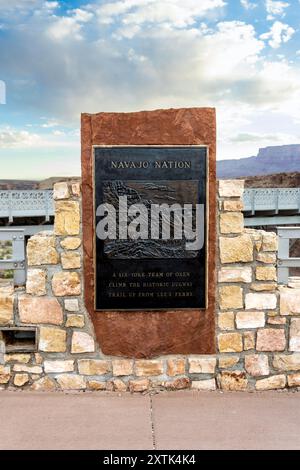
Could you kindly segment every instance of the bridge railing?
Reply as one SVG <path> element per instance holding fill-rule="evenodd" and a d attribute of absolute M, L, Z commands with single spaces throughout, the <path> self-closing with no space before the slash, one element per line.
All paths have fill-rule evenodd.
<path fill-rule="evenodd" d="M 24 230 L 20 229 L 8 229 L 0 228 L 0 242 L 6 241 L 7 242 L 11 242 L 12 248 L 12 257 L 8 259 L 0 259 L 0 270 L 3 271 L 9 270 L 13 270 L 14 274 L 14 285 L 24 285 L 26 281 L 26 273 L 25 250 L 25 241 Z"/>
<path fill-rule="evenodd" d="M 253 214 L 257 211 L 273 211 L 276 213 L 287 210 L 300 212 L 300 188 L 247 188 L 244 192 L 244 212 L 250 212 Z"/>
<path fill-rule="evenodd" d="M 296 239 L 300 239 L 300 227 L 278 227 L 277 231 L 279 238 L 278 263 L 278 282 L 282 284 L 287 284 L 289 279 L 289 272 L 290 268 L 300 268 L 300 257 L 290 257 L 290 240 Z"/>
<path fill-rule="evenodd" d="M 45 220 L 49 222 L 50 216 L 54 215 L 53 190 L 0 190 L 0 218 L 8 218 L 11 223 L 14 217 L 45 217 Z"/>

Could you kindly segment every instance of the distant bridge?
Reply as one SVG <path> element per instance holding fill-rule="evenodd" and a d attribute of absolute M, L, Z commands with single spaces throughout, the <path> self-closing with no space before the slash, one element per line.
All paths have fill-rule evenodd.
<path fill-rule="evenodd" d="M 245 190 L 243 199 L 244 205 L 245 224 L 247 227 L 264 226 L 270 225 L 275 226 L 300 224 L 300 188 L 251 188 Z"/>
<path fill-rule="evenodd" d="M 38 231 L 45 230 L 49 230 L 53 229 L 53 225 L 51 223 L 51 216 L 53 219 L 54 213 L 53 190 L 0 190 L 0 219 L 4 220 L 4 225 L 14 225 L 20 228 L 24 229 L 24 236 L 31 235 Z"/>

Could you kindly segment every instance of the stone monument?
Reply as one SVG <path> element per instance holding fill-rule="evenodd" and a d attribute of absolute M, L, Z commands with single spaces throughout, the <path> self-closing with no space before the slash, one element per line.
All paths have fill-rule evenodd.
<path fill-rule="evenodd" d="M 85 273 L 85 301 L 93 322 L 98 342 L 103 352 L 108 355 L 143 358 L 169 354 L 215 354 L 215 275 L 216 231 L 216 132 L 214 108 L 191 108 L 129 113 L 82 114 L 82 190 L 84 269 Z"/>

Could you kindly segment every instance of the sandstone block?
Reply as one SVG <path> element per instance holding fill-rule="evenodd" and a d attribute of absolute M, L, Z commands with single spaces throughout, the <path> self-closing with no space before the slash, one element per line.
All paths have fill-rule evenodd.
<path fill-rule="evenodd" d="M 261 248 L 262 244 L 262 231 L 257 230 L 255 229 L 245 228 L 244 232 L 247 234 L 249 234 L 254 243 L 256 249 L 258 252 Z"/>
<path fill-rule="evenodd" d="M 12 353 L 10 354 L 5 354 L 4 357 L 4 361 L 7 362 L 14 362 L 23 363 L 27 363 L 30 361 L 31 357 L 31 355 L 29 354 Z"/>
<path fill-rule="evenodd" d="M 256 279 L 262 281 L 276 281 L 277 279 L 277 274 L 276 267 L 274 266 L 257 266 L 256 271 Z"/>
<path fill-rule="evenodd" d="M 0 365 L 0 384 L 5 384 L 9 382 L 10 378 L 10 366 L 6 366 Z"/>
<path fill-rule="evenodd" d="M 36 365 L 18 364 L 14 364 L 13 367 L 13 371 L 16 372 L 25 372 L 31 374 L 42 374 L 43 370 L 43 369 L 40 365 Z"/>
<path fill-rule="evenodd" d="M 61 307 L 57 299 L 52 297 L 38 297 L 24 296 L 19 298 L 18 304 L 20 320 L 22 323 L 33 324 L 52 324 L 59 325 L 63 323 L 63 312 Z"/>
<path fill-rule="evenodd" d="M 52 373 L 69 372 L 73 372 L 74 370 L 74 361 L 72 360 L 45 360 L 44 364 L 44 368 L 46 373 Z"/>
<path fill-rule="evenodd" d="M 79 310 L 79 304 L 78 299 L 65 299 L 64 302 L 65 310 L 69 311 L 70 312 L 78 312 Z"/>
<path fill-rule="evenodd" d="M 78 237 L 67 237 L 60 241 L 60 243 L 61 247 L 66 250 L 74 250 L 78 249 L 81 245 L 81 239 Z"/>
<path fill-rule="evenodd" d="M 39 350 L 47 352 L 66 352 L 66 331 L 58 328 L 46 327 L 41 327 L 40 330 L 39 346 Z"/>
<path fill-rule="evenodd" d="M 80 225 L 80 212 L 79 203 L 76 201 L 55 201 L 55 221 L 54 230 L 56 235 L 60 236 L 75 235 L 79 235 Z"/>
<path fill-rule="evenodd" d="M 162 360 L 145 360 L 141 359 L 136 361 L 135 366 L 135 372 L 137 376 L 155 376 L 160 375 L 163 373 L 164 369 L 164 364 Z"/>
<path fill-rule="evenodd" d="M 66 327 L 70 327 L 83 328 L 85 323 L 85 320 L 83 315 L 75 314 L 69 314 L 67 317 L 66 323 Z"/>
<path fill-rule="evenodd" d="M 219 183 L 219 196 L 222 197 L 237 197 L 241 198 L 243 194 L 244 190 L 244 182 L 243 180 L 239 180 L 233 179 L 235 180 L 220 180 Z"/>
<path fill-rule="evenodd" d="M 25 374 L 16 374 L 14 377 L 14 385 L 18 387 L 22 387 L 23 386 L 27 383 L 29 382 L 29 375 L 24 373 Z"/>
<path fill-rule="evenodd" d="M 130 380 L 129 383 L 129 390 L 132 392 L 142 392 L 148 390 L 150 387 L 150 383 L 149 379 L 147 379 L 143 378 L 143 379 Z"/>
<path fill-rule="evenodd" d="M 262 239 L 262 250 L 266 252 L 273 252 L 278 250 L 278 238 L 276 234 L 277 233 L 269 232 L 263 232 Z"/>
<path fill-rule="evenodd" d="M 224 237 L 220 237 L 220 256 L 222 264 L 230 263 L 245 262 L 249 262 L 253 261 L 253 243 L 251 238 L 249 234 L 245 234 L 232 238 Z"/>
<path fill-rule="evenodd" d="M 216 390 L 216 383 L 215 379 L 205 379 L 207 380 L 192 381 L 191 388 L 195 390 L 204 391 L 212 391 Z"/>
<path fill-rule="evenodd" d="M 277 299 L 276 294 L 266 293 L 248 293 L 245 297 L 245 302 L 247 311 L 248 310 L 272 310 L 276 309 L 277 303 Z"/>
<path fill-rule="evenodd" d="M 300 353 L 293 353 L 293 354 L 286 355 L 288 354 L 282 354 L 274 355 L 273 364 L 274 369 L 276 369 L 282 371 L 300 371 Z"/>
<path fill-rule="evenodd" d="M 5 326 L 11 325 L 13 322 L 13 313 L 14 299 L 13 288 L 10 286 L 0 288 L 0 325 Z"/>
<path fill-rule="evenodd" d="M 264 312 L 256 311 L 243 311 L 241 312 L 237 312 L 236 317 L 236 324 L 238 329 L 248 329 L 264 327 L 265 325 L 265 316 Z"/>
<path fill-rule="evenodd" d="M 244 217 L 242 213 L 240 212 L 228 212 L 226 213 L 222 213 L 220 216 L 220 232 L 223 234 L 238 234 L 243 232 L 244 228 Z"/>
<path fill-rule="evenodd" d="M 74 182 L 76 183 L 72 183 L 71 186 L 72 191 L 72 195 L 76 197 L 79 197 L 81 193 L 81 186 L 80 182 Z"/>
<path fill-rule="evenodd" d="M 277 376 L 272 376 L 268 378 L 262 379 L 257 381 L 255 385 L 256 390 L 263 391 L 261 390 L 266 390 L 281 389 L 285 388 L 286 382 L 286 377 L 283 375 L 275 375 Z"/>
<path fill-rule="evenodd" d="M 216 358 L 206 357 L 198 358 L 192 357 L 188 359 L 189 365 L 189 373 L 195 373 L 212 374 L 215 372 L 216 364 Z"/>
<path fill-rule="evenodd" d="M 49 265 L 57 264 L 59 260 L 58 254 L 56 250 L 55 243 L 56 242 L 55 237 L 52 232 L 44 231 L 32 236 L 27 243 L 27 260 L 28 266 L 32 266 Z"/>
<path fill-rule="evenodd" d="M 279 329 L 270 328 L 266 329 L 262 329 L 257 332 L 257 340 L 256 349 L 259 351 L 283 351 L 286 346 L 286 342 L 285 333 L 284 329 Z"/>
<path fill-rule="evenodd" d="M 223 286 L 219 288 L 219 305 L 222 310 L 235 309 L 243 308 L 243 290 L 241 287 L 237 286 Z"/>
<path fill-rule="evenodd" d="M 79 269 L 81 266 L 81 258 L 79 253 L 73 252 L 66 252 L 61 254 L 61 261 L 63 269 Z"/>
<path fill-rule="evenodd" d="M 28 269 L 27 273 L 26 288 L 26 293 L 38 296 L 42 296 L 46 294 L 46 274 L 44 270 L 38 269 Z"/>
<path fill-rule="evenodd" d="M 223 330 L 231 330 L 235 329 L 234 317 L 234 313 L 232 312 L 220 312 L 218 316 L 218 327 Z"/>
<path fill-rule="evenodd" d="M 257 292 L 262 292 L 266 291 L 273 292 L 277 290 L 277 283 L 271 282 L 267 282 L 269 283 L 253 283 L 250 285 L 250 289 Z"/>
<path fill-rule="evenodd" d="M 300 352 L 300 319 L 295 319 L 294 317 L 291 321 L 290 328 L 289 350 L 292 351 Z"/>
<path fill-rule="evenodd" d="M 280 314 L 283 315 L 299 315 L 300 313 L 300 289 L 293 289 L 285 287 L 281 287 L 283 288 L 280 288 Z"/>
<path fill-rule="evenodd" d="M 79 360 L 78 361 L 78 369 L 80 374 L 85 375 L 102 375 L 107 374 L 110 370 L 111 369 L 109 361 L 94 359 L 96 360 L 90 359 L 81 359 Z"/>
<path fill-rule="evenodd" d="M 112 382 L 113 390 L 119 392 L 126 392 L 127 390 L 127 384 L 120 379 L 113 379 Z"/>
<path fill-rule="evenodd" d="M 79 274 L 76 272 L 59 272 L 54 274 L 52 280 L 52 288 L 54 295 L 59 297 L 62 296 L 76 296 L 81 294 L 81 283 Z"/>
<path fill-rule="evenodd" d="M 223 333 L 218 335 L 218 341 L 219 351 L 224 353 L 229 352 L 241 352 L 243 349 L 242 339 L 242 335 L 239 333 L 233 332 L 235 333 Z"/>
<path fill-rule="evenodd" d="M 167 360 L 167 375 L 173 377 L 179 375 L 184 375 L 185 373 L 185 359 L 183 358 L 173 358 Z"/>
<path fill-rule="evenodd" d="M 244 348 L 244 352 L 245 351 L 251 350 L 255 348 L 255 332 L 253 331 L 247 331 L 243 333 Z"/>
<path fill-rule="evenodd" d="M 41 354 L 39 353 L 35 353 L 34 355 L 36 364 L 42 364 L 43 362 L 43 358 Z M 20 362 L 22 362 L 21 360 Z"/>
<path fill-rule="evenodd" d="M 36 381 L 32 384 L 30 388 L 35 391 L 53 391 L 56 389 L 56 385 L 54 381 L 48 377 L 42 377 L 42 378 Z"/>
<path fill-rule="evenodd" d="M 245 368 L 248 373 L 253 376 L 264 376 L 269 375 L 269 366 L 268 357 L 267 355 L 259 354 L 251 354 L 253 355 L 249 355 L 245 356 Z"/>
<path fill-rule="evenodd" d="M 265 252 L 259 252 L 256 257 L 257 261 L 267 264 L 276 264 L 277 260 L 277 257 L 275 253 Z"/>
<path fill-rule="evenodd" d="M 165 388 L 169 390 L 181 390 L 185 389 L 190 388 L 191 384 L 191 380 L 190 379 L 186 377 L 181 377 L 183 378 L 179 378 L 172 380 L 174 381 L 166 381 L 164 384 Z"/>
<path fill-rule="evenodd" d="M 68 199 L 70 196 L 68 185 L 66 182 L 58 182 L 54 184 L 53 189 L 53 199 L 55 200 L 59 200 Z"/>
<path fill-rule="evenodd" d="M 112 367 L 113 375 L 116 376 L 128 376 L 133 374 L 133 361 L 128 359 L 116 359 L 112 361 Z"/>
<path fill-rule="evenodd" d="M 292 374 L 287 376 L 288 384 L 289 387 L 300 387 L 300 374 L 298 373 L 296 374 Z"/>
<path fill-rule="evenodd" d="M 245 283 L 250 283 L 252 279 L 252 268 L 250 267 L 236 267 L 232 268 L 222 267 L 219 272 L 218 279 L 219 283 L 235 282 L 240 283 L 238 282 Z"/>
<path fill-rule="evenodd" d="M 78 375 L 70 374 L 60 374 L 55 377 L 55 378 L 61 389 L 66 390 L 82 390 L 86 389 L 86 381 L 84 377 Z"/>
<path fill-rule="evenodd" d="M 270 316 L 271 317 L 268 317 L 267 323 L 273 325 L 285 325 L 286 323 L 286 318 L 275 316 L 274 317 Z"/>
<path fill-rule="evenodd" d="M 229 212 L 236 212 L 243 211 L 244 207 L 243 201 L 239 199 L 235 199 L 237 200 L 225 200 L 223 203 L 223 210 Z"/>
<path fill-rule="evenodd" d="M 219 368 L 224 369 L 226 369 L 234 366 L 239 362 L 240 358 L 239 356 L 229 356 L 225 355 L 227 356 L 220 357 L 218 361 Z"/>
<path fill-rule="evenodd" d="M 90 334 L 84 332 L 74 331 L 72 337 L 71 352 L 73 353 L 77 353 L 94 352 L 95 350 L 95 345 L 93 337 L 89 335 Z"/>
<path fill-rule="evenodd" d="M 97 391 L 101 391 L 106 390 L 106 382 L 95 380 L 91 380 L 87 382 L 87 388 L 91 390 Z"/>
<path fill-rule="evenodd" d="M 220 373 L 219 378 L 220 386 L 222 390 L 231 391 L 242 391 L 247 389 L 248 382 L 246 376 L 247 375 L 243 372 L 238 370 L 233 370 L 235 371 L 225 371 Z"/>

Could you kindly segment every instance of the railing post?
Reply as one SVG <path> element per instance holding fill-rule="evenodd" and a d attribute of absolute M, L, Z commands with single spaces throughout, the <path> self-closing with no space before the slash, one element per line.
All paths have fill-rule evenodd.
<path fill-rule="evenodd" d="M 23 229 L 6 229 L 0 229 L 0 241 L 11 241 L 12 245 L 12 258 L 5 260 L 0 260 L 0 269 L 5 270 L 14 270 L 14 285 L 24 285 L 26 281 L 25 254 L 25 238 Z"/>
<path fill-rule="evenodd" d="M 12 247 L 13 255 L 13 260 L 16 260 L 14 267 L 14 285 L 21 285 L 25 284 L 26 280 L 25 263 L 25 239 L 24 234 L 13 235 Z"/>
<path fill-rule="evenodd" d="M 289 272 L 289 268 L 282 265 L 284 259 L 288 259 L 289 257 L 289 238 L 285 238 L 282 231 L 279 228 L 278 231 L 279 242 L 278 251 L 278 282 L 282 284 L 287 284 L 288 282 Z"/>
<path fill-rule="evenodd" d="M 8 213 L 9 223 L 12 223 L 13 221 L 13 204 L 12 195 L 12 191 L 9 191 L 9 196 L 8 203 L 9 201 Z"/>

